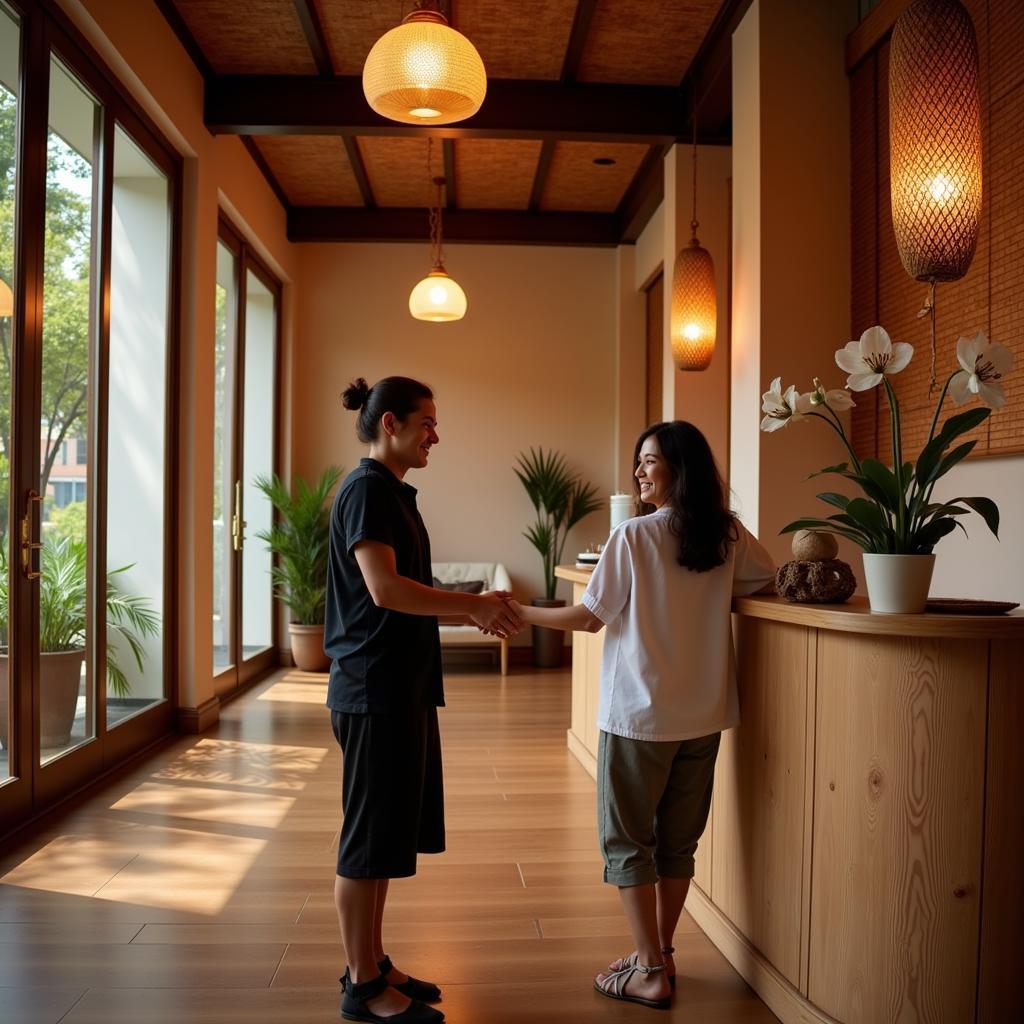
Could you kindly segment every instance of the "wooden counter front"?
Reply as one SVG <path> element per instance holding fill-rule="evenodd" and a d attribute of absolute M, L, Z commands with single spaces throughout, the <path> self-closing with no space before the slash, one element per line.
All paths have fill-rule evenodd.
<path fill-rule="evenodd" d="M 1016 977 L 1020 925 L 1024 917 L 1024 827 L 1019 796 L 1024 767 L 1024 616 L 879 615 L 857 600 L 842 606 L 793 605 L 776 598 L 737 598 L 733 619 L 742 724 L 722 736 L 710 824 L 698 852 L 697 874 L 686 909 L 782 1021 L 875 1024 L 886 1021 L 999 1022 L 1024 1019 L 1024 988 Z M 596 712 L 603 634 L 575 634 L 570 748 L 593 775 L 597 748 Z M 560 568 L 559 576 L 573 581 L 578 601 L 590 573 Z"/>

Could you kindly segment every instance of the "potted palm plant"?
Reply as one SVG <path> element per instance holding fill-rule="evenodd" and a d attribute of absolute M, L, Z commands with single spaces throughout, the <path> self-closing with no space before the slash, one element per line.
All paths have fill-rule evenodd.
<path fill-rule="evenodd" d="M 514 471 L 526 490 L 538 517 L 523 534 L 542 556 L 545 590 L 544 598 L 533 598 L 533 605 L 541 607 L 555 607 L 563 605 L 564 601 L 555 598 L 556 583 L 555 568 L 560 562 L 569 531 L 586 516 L 603 506 L 595 487 L 582 481 L 579 475 L 570 470 L 563 454 L 530 448 L 529 455 L 521 453 Z M 532 630 L 534 662 L 537 667 L 553 667 L 561 664 L 564 642 L 563 631 L 533 626 Z"/>
<path fill-rule="evenodd" d="M 337 467 L 328 467 L 311 487 L 302 477 L 296 479 L 294 493 L 290 492 L 277 475 L 260 477 L 254 482 L 271 502 L 279 517 L 269 530 L 258 533 L 257 537 L 265 542 L 275 558 L 272 575 L 275 596 L 289 608 L 292 618 L 289 627 L 292 655 L 297 667 L 304 671 L 327 671 L 330 663 L 323 650 L 329 535 L 329 509 L 327 502 L 343 471 Z"/>
<path fill-rule="evenodd" d="M 41 551 L 39 627 L 40 747 L 57 748 L 68 743 L 77 708 L 87 633 L 87 586 L 88 554 L 86 541 L 68 537 L 49 538 Z M 145 666 L 144 639 L 157 635 L 161 621 L 144 597 L 124 593 L 117 578 L 133 567 L 129 565 L 108 571 L 106 581 L 106 643 L 107 683 L 110 694 L 122 698 L 128 696 L 132 687 L 118 659 L 125 646 L 141 672 Z M 0 745 L 6 746 L 8 677 L 8 573 L 6 537 L 0 540 Z"/>

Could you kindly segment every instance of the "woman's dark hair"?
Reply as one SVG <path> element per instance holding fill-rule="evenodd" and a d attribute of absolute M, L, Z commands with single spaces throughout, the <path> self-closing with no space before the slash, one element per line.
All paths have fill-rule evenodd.
<path fill-rule="evenodd" d="M 389 411 L 402 422 L 415 410 L 422 399 L 433 399 L 433 392 L 427 385 L 407 377 L 393 376 L 381 379 L 370 388 L 364 378 L 358 378 L 343 391 L 342 400 L 345 409 L 360 411 L 357 421 L 357 435 L 360 441 L 368 443 L 378 440 L 381 417 Z"/>
<path fill-rule="evenodd" d="M 729 544 L 738 538 L 735 517 L 726 502 L 726 491 L 707 440 L 699 429 L 689 422 L 678 420 L 656 424 L 646 429 L 637 440 L 634 455 L 634 467 L 638 466 L 642 445 L 651 435 L 655 438 L 666 466 L 673 475 L 669 504 L 672 510 L 671 528 L 680 540 L 678 564 L 697 572 L 705 572 L 723 564 L 728 556 Z M 640 500 L 639 482 L 634 475 L 634 496 L 638 514 L 649 513 L 653 507 Z"/>

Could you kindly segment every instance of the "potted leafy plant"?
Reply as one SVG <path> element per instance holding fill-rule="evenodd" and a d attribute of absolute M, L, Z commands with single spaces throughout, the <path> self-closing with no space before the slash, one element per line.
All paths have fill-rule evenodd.
<path fill-rule="evenodd" d="M 555 568 L 560 562 L 569 531 L 586 516 L 603 506 L 595 487 L 582 481 L 579 475 L 570 470 L 564 455 L 531 448 L 528 455 L 521 453 L 514 471 L 524 487 L 537 514 L 537 519 L 523 534 L 542 556 L 545 587 L 545 598 L 534 598 L 532 604 L 541 607 L 563 606 L 564 602 L 555 598 L 556 581 Z M 565 636 L 562 631 L 532 626 L 534 662 L 538 667 L 552 667 L 561 664 Z"/>
<path fill-rule="evenodd" d="M 328 467 L 312 487 L 301 477 L 296 479 L 293 495 L 277 475 L 257 478 L 256 486 L 267 496 L 278 514 L 278 519 L 269 530 L 258 533 L 257 537 L 266 542 L 275 559 L 272 574 L 275 595 L 290 609 L 292 617 L 289 627 L 292 655 L 297 667 L 304 671 L 327 671 L 330 662 L 323 651 L 330 512 L 327 501 L 343 472 L 339 467 Z"/>
<path fill-rule="evenodd" d="M 88 554 L 86 541 L 68 537 L 49 537 L 41 551 L 39 624 L 40 676 L 40 746 L 46 749 L 68 744 L 78 702 L 87 631 L 87 576 Z M 108 571 L 106 581 L 107 686 L 112 695 L 125 698 L 130 692 L 130 683 L 119 661 L 122 640 L 142 672 L 145 662 L 144 640 L 159 632 L 160 620 L 144 597 L 124 593 L 116 578 L 133 567 L 129 565 Z M 8 571 L 6 538 L 0 538 L 0 740 L 6 746 L 8 674 Z"/>
<path fill-rule="evenodd" d="M 996 409 L 1005 403 L 1001 381 L 1012 367 L 1012 354 L 1002 345 L 989 342 L 983 332 L 957 340 L 958 369 L 949 375 L 939 395 L 926 441 L 916 460 L 904 462 L 902 430 L 899 403 L 888 378 L 908 365 L 914 349 L 906 343 L 893 344 L 885 329 L 876 325 L 835 353 L 837 365 L 848 373 L 847 388 L 858 393 L 884 384 L 890 412 L 892 466 L 870 458 L 858 459 L 837 413 L 855 405 L 845 389 L 826 390 L 815 377 L 814 390 L 801 396 L 792 385 L 783 392 L 780 378 L 775 378 L 763 398 L 762 430 L 769 433 L 807 416 L 825 421 L 839 436 L 851 459 L 810 475 L 836 474 L 857 484 L 865 496 L 852 498 L 836 492 L 822 492 L 816 497 L 840 511 L 825 518 L 802 518 L 784 527 L 782 533 L 805 529 L 831 532 L 850 539 L 864 550 L 865 580 L 873 612 L 923 612 L 935 561 L 933 550 L 936 543 L 959 527 L 967 533 L 959 518 L 973 510 L 981 516 L 992 533 L 998 537 L 999 511 L 993 500 L 982 496 L 963 496 L 943 501 L 932 501 L 935 483 L 973 450 L 976 440 L 966 441 L 949 450 L 954 441 L 981 424 L 990 414 L 990 408 L 977 408 L 952 416 L 938 428 L 939 414 L 947 394 L 959 405 L 976 396 Z"/>

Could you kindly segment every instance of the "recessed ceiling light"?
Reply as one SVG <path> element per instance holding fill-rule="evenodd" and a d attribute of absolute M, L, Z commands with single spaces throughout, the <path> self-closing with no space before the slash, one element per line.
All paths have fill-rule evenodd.
<path fill-rule="evenodd" d="M 608 157 L 599 157 L 593 159 L 593 164 L 600 166 L 610 166 L 616 163 L 615 159 Z"/>

